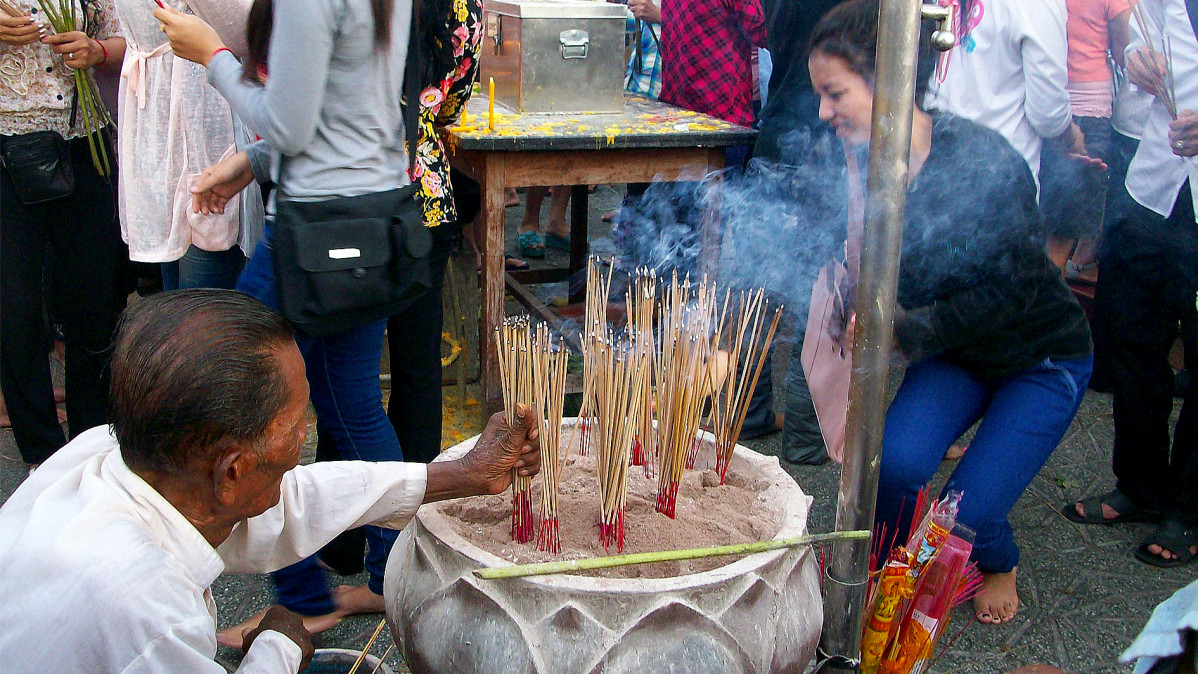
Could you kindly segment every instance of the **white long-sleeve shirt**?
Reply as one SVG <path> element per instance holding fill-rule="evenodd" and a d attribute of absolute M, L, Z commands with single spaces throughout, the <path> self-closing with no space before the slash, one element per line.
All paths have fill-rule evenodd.
<path fill-rule="evenodd" d="M 1068 129 L 1072 119 L 1069 96 L 1066 90 L 1067 70 L 1066 6 L 1064 0 L 973 0 L 973 14 L 982 14 L 968 37 L 951 50 L 947 76 L 942 84 L 933 79 L 928 96 L 928 107 L 955 114 L 997 131 L 1024 157 L 1037 180 L 1042 139 L 1060 136 Z"/>
<path fill-rule="evenodd" d="M 1148 112 L 1137 153 L 1130 164 L 1125 185 L 1130 195 L 1140 204 L 1164 217 L 1171 213 L 1182 186 L 1188 178 L 1198 212 L 1198 166 L 1195 161 L 1175 155 L 1170 148 L 1168 136 L 1169 114 L 1159 98 L 1154 98 Z M 1178 110 L 1198 110 L 1198 43 L 1188 17 L 1185 0 L 1141 0 L 1148 26 L 1141 27 L 1133 18 L 1131 22 L 1131 39 L 1126 53 L 1130 56 L 1133 51 L 1146 45 L 1144 34 L 1150 35 L 1153 46 L 1160 53 L 1163 49 L 1164 37 L 1168 37 L 1171 49 L 1173 71 L 1176 76 L 1175 89 Z"/>
<path fill-rule="evenodd" d="M 218 549 L 214 549 L 188 520 L 123 462 L 117 443 L 105 426 L 84 432 L 45 462 L 16 490 L 0 511 L 0 669 L 9 674 L 44 672 L 224 673 L 216 662 L 216 609 L 209 586 L 221 572 L 264 573 L 291 564 L 317 551 L 341 531 L 368 523 L 397 528 L 405 525 L 423 501 L 427 474 L 424 464 L 337 462 L 298 467 L 283 477 L 280 503 L 263 514 L 241 523 Z M 237 672 L 244 674 L 298 672 L 301 649 L 280 633 L 267 630 L 255 640 Z"/>

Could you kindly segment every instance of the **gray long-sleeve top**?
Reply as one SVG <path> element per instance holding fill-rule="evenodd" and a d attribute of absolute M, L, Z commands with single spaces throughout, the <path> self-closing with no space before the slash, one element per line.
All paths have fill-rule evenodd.
<path fill-rule="evenodd" d="M 386 50 L 374 44 L 370 0 L 275 0 L 273 32 L 268 59 L 269 77 L 264 87 L 241 80 L 241 65 L 230 53 L 217 53 L 209 64 L 207 80 L 227 99 L 232 109 L 271 147 L 271 176 L 283 198 L 298 201 L 314 201 L 367 194 L 398 188 L 409 183 L 400 100 L 410 27 L 410 0 L 395 2 L 391 23 L 391 37 Z"/>

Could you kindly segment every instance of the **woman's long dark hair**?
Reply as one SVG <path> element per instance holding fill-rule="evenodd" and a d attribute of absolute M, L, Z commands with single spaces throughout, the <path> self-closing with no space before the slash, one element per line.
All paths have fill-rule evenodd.
<path fill-rule="evenodd" d="M 260 74 L 265 72 L 273 26 L 273 0 L 254 0 L 247 17 L 246 30 L 248 53 L 243 63 L 243 78 L 248 81 L 260 82 Z M 394 6 L 394 0 L 370 0 L 373 20 L 373 35 L 375 47 L 384 51 L 389 49 L 391 22 Z"/>

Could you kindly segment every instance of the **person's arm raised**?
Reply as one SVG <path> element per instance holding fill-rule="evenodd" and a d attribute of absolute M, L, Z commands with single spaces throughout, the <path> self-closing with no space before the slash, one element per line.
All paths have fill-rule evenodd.
<path fill-rule="evenodd" d="M 536 416 L 531 409 L 517 404 L 515 425 L 508 427 L 502 412 L 492 416 L 474 448 L 466 455 L 455 461 L 434 462 L 429 464 L 426 490 L 424 499 L 425 503 L 477 495 L 502 493 L 511 485 L 513 468 L 522 476 L 535 476 L 540 468 L 539 429 Z"/>

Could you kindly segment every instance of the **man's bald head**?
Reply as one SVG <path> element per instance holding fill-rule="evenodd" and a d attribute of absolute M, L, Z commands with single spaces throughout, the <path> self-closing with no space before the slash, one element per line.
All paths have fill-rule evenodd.
<path fill-rule="evenodd" d="M 278 360 L 280 350 L 295 343 L 292 329 L 281 316 L 253 298 L 235 291 L 200 289 L 162 293 L 140 300 L 125 312 L 118 327 L 111 362 L 110 417 L 124 460 L 132 469 L 176 473 L 196 459 L 221 451 L 232 444 L 252 445 L 261 440 L 270 422 L 284 409 L 290 394 Z"/>

